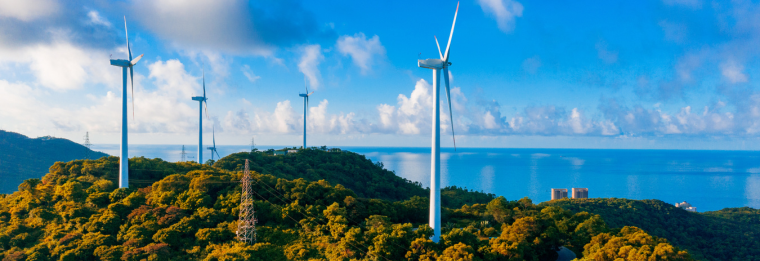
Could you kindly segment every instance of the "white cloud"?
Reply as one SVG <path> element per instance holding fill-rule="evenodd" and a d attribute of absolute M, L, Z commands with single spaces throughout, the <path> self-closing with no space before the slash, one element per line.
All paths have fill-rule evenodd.
<path fill-rule="evenodd" d="M 722 63 L 720 66 L 721 72 L 724 78 L 731 83 L 740 83 L 747 82 L 747 76 L 743 72 L 744 68 L 742 64 L 738 64 L 732 60 Z"/>
<path fill-rule="evenodd" d="M 344 55 L 350 55 L 355 65 L 360 66 L 362 75 L 371 71 L 375 60 L 382 58 L 385 54 L 385 49 L 381 43 L 378 36 L 376 35 L 369 39 L 362 33 L 358 33 L 353 36 L 344 35 L 339 38 L 337 42 L 337 46 L 340 53 Z"/>
<path fill-rule="evenodd" d="M 0 63 L 20 65 L 25 65 L 35 77 L 38 84 L 54 90 L 61 91 L 79 89 L 83 88 L 86 83 L 104 83 L 110 86 L 118 86 L 121 72 L 118 68 L 108 65 L 108 53 L 103 50 L 84 48 L 73 44 L 60 33 L 54 33 L 56 40 L 48 44 L 39 43 L 15 47 L 0 45 Z"/>
<path fill-rule="evenodd" d="M 320 86 L 320 72 L 318 67 L 321 62 L 324 58 L 323 54 L 322 54 L 320 45 L 316 44 L 317 45 L 309 45 L 302 47 L 302 55 L 299 62 L 298 66 L 299 70 L 303 73 L 308 80 L 311 88 L 314 89 L 318 89 Z"/>
<path fill-rule="evenodd" d="M 515 26 L 515 17 L 522 17 L 523 8 L 522 4 L 513 0 L 478 0 L 478 2 L 485 13 L 495 17 L 499 29 L 505 33 L 511 32 Z"/>
<path fill-rule="evenodd" d="M 277 49 L 282 46 L 288 47 L 302 43 L 314 37 L 334 37 L 334 30 L 320 26 L 312 12 L 306 9 L 298 1 L 251 1 L 239 0 L 205 1 L 149 0 L 132 0 L 130 5 L 134 15 L 146 29 L 154 32 L 156 36 L 167 40 L 176 48 L 190 50 L 212 50 L 228 54 L 253 55 L 272 57 Z"/>
<path fill-rule="evenodd" d="M 59 10 L 59 3 L 55 0 L 0 0 L 0 17 L 9 17 L 25 21 L 31 21 L 36 19 L 54 14 Z"/>
<path fill-rule="evenodd" d="M 254 74 L 253 72 L 248 65 L 244 65 L 241 69 L 241 70 L 246 78 L 252 83 L 255 83 L 258 79 L 262 78 L 259 76 Z"/>
<path fill-rule="evenodd" d="M 107 27 L 111 27 L 111 23 L 102 17 L 101 17 L 97 11 L 93 10 L 90 10 L 87 15 L 90 20 L 91 23 L 98 25 L 106 26 Z"/>

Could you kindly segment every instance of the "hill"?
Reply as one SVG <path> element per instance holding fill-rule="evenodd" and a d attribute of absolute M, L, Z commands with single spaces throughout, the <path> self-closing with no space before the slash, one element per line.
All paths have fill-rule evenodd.
<path fill-rule="evenodd" d="M 556 260 L 560 245 L 570 249 L 585 260 L 692 260 L 688 253 L 635 227 L 609 229 L 600 217 L 585 212 L 573 213 L 558 207 L 535 205 L 527 198 L 511 202 L 499 196 L 486 204 L 474 204 L 446 210 L 440 243 L 431 242 L 432 230 L 425 224 L 428 208 L 427 199 L 417 196 L 397 201 L 362 198 L 342 185 L 333 185 L 323 180 L 288 179 L 252 172 L 252 195 L 258 221 L 256 244 L 245 244 L 235 239 L 241 195 L 241 173 L 194 163 L 171 163 L 156 159 L 132 158 L 129 167 L 141 171 L 134 188 L 118 190 L 112 180 L 118 173 L 116 156 L 97 159 L 55 163 L 44 178 L 25 180 L 13 194 L 0 196 L 0 260 L 299 260 L 537 260 Z M 160 180 L 151 184 L 141 183 L 161 176 Z"/>
<path fill-rule="evenodd" d="M 214 167 L 230 171 L 241 171 L 247 158 L 249 161 L 250 169 L 259 173 L 270 174 L 276 177 L 290 180 L 300 178 L 310 181 L 324 180 L 335 185 L 339 184 L 355 192 L 359 197 L 384 199 L 393 201 L 409 199 L 414 196 L 429 197 L 429 189 L 422 188 L 420 182 L 415 182 L 399 177 L 395 173 L 384 168 L 381 162 L 374 163 L 363 155 L 349 151 L 335 152 L 329 152 L 325 149 L 310 148 L 298 150 L 300 152 L 278 156 L 272 155 L 272 151 L 256 152 L 249 153 L 243 152 L 229 155 L 215 162 Z M 453 186 L 442 189 L 441 199 L 443 207 L 458 208 L 465 204 L 486 203 L 492 200 L 496 195 L 463 189 Z"/>
<path fill-rule="evenodd" d="M 30 138 L 21 134 L 0 130 L 0 181 L 0 194 L 7 194 L 16 191 L 18 186 L 23 180 L 33 178 L 40 178 L 48 172 L 48 168 L 54 163 L 58 161 L 66 162 L 77 159 L 84 159 L 87 151 L 90 150 L 90 159 L 95 159 L 108 156 L 106 153 L 92 151 L 81 145 L 66 139 L 48 137 Z"/>
<path fill-rule="evenodd" d="M 555 200 L 540 204 L 546 206 L 557 206 L 575 212 L 587 212 L 600 215 L 610 228 L 621 228 L 627 226 L 633 226 L 638 227 L 655 236 L 666 238 L 676 246 L 687 250 L 696 258 L 700 260 L 760 260 L 760 227 L 757 222 L 758 210 L 749 208 L 729 209 L 718 211 L 702 213 L 689 212 L 658 200 L 634 200 L 614 198 L 595 198 L 591 199 L 569 199 Z"/>

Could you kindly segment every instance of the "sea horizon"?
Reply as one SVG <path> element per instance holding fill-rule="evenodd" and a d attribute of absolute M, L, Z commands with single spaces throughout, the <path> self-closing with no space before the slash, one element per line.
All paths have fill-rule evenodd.
<path fill-rule="evenodd" d="M 459 147 L 456 151 L 451 147 L 441 148 L 441 186 L 454 186 L 490 193 L 512 200 L 529 197 L 536 203 L 550 200 L 550 188 L 589 188 L 589 197 L 641 199 L 658 199 L 670 204 L 686 201 L 695 206 L 699 212 L 719 210 L 724 208 L 749 206 L 760 209 L 760 162 L 760 152 L 741 150 L 674 150 L 652 149 L 575 149 L 553 148 L 477 148 Z M 429 187 L 430 171 L 430 147 L 398 147 L 334 146 L 364 155 L 374 162 L 382 162 L 385 168 L 406 179 L 419 182 L 425 187 Z M 141 156 L 175 162 L 181 159 L 181 144 L 130 144 L 130 157 Z M 250 145 L 217 145 L 218 153 L 223 157 L 233 153 L 250 151 Z M 112 155 L 118 154 L 118 144 L 93 144 L 91 148 Z M 185 145 L 186 159 L 195 161 L 197 146 Z M 288 147 L 283 145 L 256 145 L 258 150 L 277 149 Z M 211 158 L 207 149 L 204 154 L 204 161 Z M 509 186 L 509 184 L 523 184 L 519 186 Z"/>

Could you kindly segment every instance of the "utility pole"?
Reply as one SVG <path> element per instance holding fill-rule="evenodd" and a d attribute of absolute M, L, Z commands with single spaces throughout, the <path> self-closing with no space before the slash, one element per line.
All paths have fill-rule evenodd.
<path fill-rule="evenodd" d="M 255 212 L 253 202 L 252 187 L 249 166 L 249 162 L 246 158 L 244 175 L 241 181 L 242 187 L 242 191 L 239 217 L 236 234 L 239 241 L 244 242 L 251 245 L 256 243 L 256 229 L 255 225 L 258 221 L 255 217 Z"/>
<path fill-rule="evenodd" d="M 90 155 L 91 148 L 91 144 L 89 138 L 89 132 L 86 132 L 86 134 L 84 138 L 84 146 L 86 147 L 85 154 L 85 159 L 89 159 Z"/>
<path fill-rule="evenodd" d="M 185 150 L 185 146 L 183 144 L 182 148 L 181 157 L 181 162 L 186 162 L 186 158 L 187 154 Z"/>

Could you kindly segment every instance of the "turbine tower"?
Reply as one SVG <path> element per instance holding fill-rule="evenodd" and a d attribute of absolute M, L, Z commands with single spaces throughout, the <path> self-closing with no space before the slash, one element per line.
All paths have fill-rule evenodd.
<path fill-rule="evenodd" d="M 144 56 L 142 54 L 133 59 L 129 43 L 127 29 L 126 19 L 124 16 L 126 39 L 128 50 L 128 56 L 129 60 L 117 59 L 111 59 L 110 61 L 111 65 L 121 67 L 123 68 L 123 81 L 122 104 L 122 128 L 120 149 L 119 180 L 119 188 L 128 188 L 129 184 L 128 183 L 128 138 L 127 127 L 128 129 L 127 120 L 127 72 L 129 69 L 130 78 L 132 85 L 132 87 L 133 120 L 134 118 L 134 93 L 133 70 L 133 66 Z"/>
<path fill-rule="evenodd" d="M 205 89 L 205 70 L 203 73 L 203 96 L 198 96 L 192 97 L 192 100 L 199 102 L 199 136 L 198 151 L 197 155 L 199 164 L 203 164 L 202 159 L 203 148 L 202 129 L 202 116 L 205 107 L 207 117 L 208 119 L 207 106 L 207 99 Z"/>
<path fill-rule="evenodd" d="M 304 121 L 303 128 L 304 126 L 303 139 L 303 149 L 306 149 L 306 139 L 307 113 L 309 96 L 313 94 L 314 92 L 313 90 L 310 94 L 308 91 L 308 87 L 305 86 L 306 92 L 307 93 L 303 93 L 299 94 L 299 96 L 304 98 Z"/>
<path fill-rule="evenodd" d="M 213 143 L 212 147 L 207 147 L 207 149 L 211 151 L 211 159 L 213 162 L 214 158 L 214 152 L 220 158 L 221 158 L 218 153 L 215 144 L 215 132 L 213 128 L 212 129 L 212 145 Z"/>
<path fill-rule="evenodd" d="M 451 120 L 452 132 L 452 136 L 454 139 L 453 119 L 450 94 L 448 67 L 452 64 L 448 62 L 451 40 L 453 35 L 459 4 L 458 2 L 447 46 L 444 54 L 442 54 L 436 37 L 434 37 L 438 48 L 440 59 L 432 59 L 418 60 L 418 66 L 424 68 L 433 69 L 433 98 L 434 109 L 432 113 L 433 120 L 432 127 L 431 169 L 430 198 L 430 204 L 429 225 L 434 230 L 434 234 L 431 240 L 438 243 L 441 233 L 440 186 L 440 106 L 439 99 L 440 95 L 439 86 L 439 71 L 443 71 L 446 90 Z M 456 150 L 455 138 L 454 140 L 454 146 Z"/>

